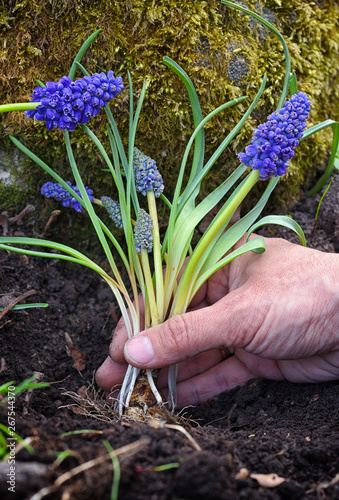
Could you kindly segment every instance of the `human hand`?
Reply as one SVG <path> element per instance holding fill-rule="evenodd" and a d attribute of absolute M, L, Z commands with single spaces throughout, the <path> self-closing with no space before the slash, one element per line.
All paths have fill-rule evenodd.
<path fill-rule="evenodd" d="M 126 343 L 127 335 L 122 321 L 117 327 L 110 349 L 110 355 L 98 370 L 96 376 L 98 384 L 108 392 L 115 385 L 121 383 L 126 367 L 126 361 L 140 368 L 162 368 L 179 362 L 178 383 L 178 407 L 200 403 L 223 391 L 245 383 L 249 379 L 256 377 L 297 382 L 315 382 L 339 379 L 339 256 L 301 247 L 283 240 L 266 238 L 267 251 L 263 254 L 248 253 L 236 259 L 213 275 L 202 287 L 192 301 L 189 312 L 170 319 L 164 323 L 141 333 Z M 166 388 L 167 370 L 161 369 L 157 383 L 160 389 Z M 234 355 L 222 361 L 220 347 L 224 347 Z"/>

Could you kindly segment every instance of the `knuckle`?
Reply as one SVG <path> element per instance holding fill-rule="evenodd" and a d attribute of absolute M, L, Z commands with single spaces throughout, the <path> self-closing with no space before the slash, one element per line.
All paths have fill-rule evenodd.
<path fill-rule="evenodd" d="M 179 315 L 170 319 L 167 323 L 167 333 L 163 341 L 166 342 L 166 346 L 167 350 L 175 353 L 182 352 L 188 353 L 190 343 L 189 340 L 189 326 L 186 319 L 183 315 Z"/>

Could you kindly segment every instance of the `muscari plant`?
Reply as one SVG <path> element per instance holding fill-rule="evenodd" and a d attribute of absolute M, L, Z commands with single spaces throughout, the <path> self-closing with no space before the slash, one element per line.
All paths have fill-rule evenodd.
<path fill-rule="evenodd" d="M 14 144 L 53 178 L 54 182 L 46 182 L 41 189 L 43 195 L 61 202 L 63 206 L 86 212 L 107 258 L 110 272 L 105 270 L 85 255 L 66 245 L 38 238 L 0 237 L 0 248 L 42 257 L 57 258 L 81 264 L 97 272 L 105 280 L 115 296 L 125 322 L 129 338 L 176 315 L 184 314 L 196 292 L 211 275 L 237 257 L 249 251 L 260 253 L 266 249 L 263 237 L 249 237 L 260 225 L 270 223 L 281 224 L 296 232 L 302 244 L 306 244 L 302 229 L 291 218 L 283 216 L 267 216 L 257 221 L 270 195 L 287 169 L 299 143 L 309 136 L 326 127 L 333 127 L 333 143 L 332 152 L 326 172 L 314 190 L 320 189 L 332 172 L 339 139 L 339 123 L 329 120 L 305 130 L 311 102 L 305 93 L 297 91 L 296 76 L 291 74 L 290 59 L 286 43 L 276 28 L 257 14 L 231 2 L 221 0 L 225 4 L 252 16 L 272 31 L 281 40 L 285 57 L 285 79 L 277 108 L 254 132 L 250 144 L 238 156 L 241 163 L 218 187 L 201 201 L 198 197 L 202 181 L 252 113 L 263 94 L 266 82 L 265 74 L 254 100 L 249 105 L 241 120 L 229 133 L 206 161 L 204 146 L 204 126 L 217 114 L 246 100 L 244 96 L 223 104 L 204 117 L 192 81 L 182 68 L 167 56 L 163 62 L 179 76 L 186 88 L 191 103 L 194 127 L 182 159 L 174 193 L 171 201 L 166 197 L 162 178 L 155 161 L 136 147 L 136 134 L 140 112 L 146 92 L 146 84 L 142 88 L 136 107 L 131 77 L 128 73 L 130 106 L 128 148 L 125 152 L 116 122 L 107 103 L 117 98 L 124 85 L 121 77 L 115 77 L 112 71 L 90 75 L 81 64 L 82 57 L 100 30 L 87 39 L 76 56 L 68 76 L 64 76 L 57 82 L 40 83 L 32 93 L 32 102 L 0 106 L 0 111 L 25 110 L 27 117 L 44 122 L 48 129 L 58 128 L 64 131 L 66 149 L 74 181 L 64 180 L 49 166 L 14 137 L 10 136 Z M 81 127 L 96 146 L 110 173 L 118 195 L 115 201 L 106 194 L 96 199 L 91 189 L 85 186 L 74 157 L 71 134 L 75 127 Z M 115 406 L 121 416 L 128 407 L 140 373 L 139 369 L 129 365 Z M 231 217 L 257 182 L 266 182 L 263 193 L 253 207 L 234 224 L 230 225 Z M 109 149 L 104 146 L 87 124 L 102 110 L 106 113 Z M 193 238 L 197 225 L 214 207 L 221 207 L 198 242 L 194 245 Z M 176 402 L 176 366 L 170 366 L 168 377 L 169 396 L 168 405 L 174 409 Z M 164 236 L 160 237 L 158 211 L 164 204 L 169 208 L 168 224 Z M 162 397 L 156 386 L 156 371 L 146 370 L 147 379 L 158 405 L 163 403 Z M 102 221 L 100 209 L 108 213 L 113 222 L 114 231 Z M 124 235 L 127 251 L 125 252 L 114 234 L 119 229 Z M 51 248 L 56 252 L 22 249 L 22 245 Z M 123 265 L 130 282 L 124 282 L 119 271 Z M 247 241 L 240 246 L 236 244 L 247 232 Z M 83 78 L 74 79 L 77 68 L 83 72 Z M 140 291 L 143 304 L 137 298 Z"/>

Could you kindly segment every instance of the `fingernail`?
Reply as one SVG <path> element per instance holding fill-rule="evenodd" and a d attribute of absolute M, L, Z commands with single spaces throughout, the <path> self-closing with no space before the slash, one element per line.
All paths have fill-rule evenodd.
<path fill-rule="evenodd" d="M 127 343 L 125 348 L 127 356 L 133 361 L 137 364 L 146 365 L 151 362 L 154 358 L 154 352 L 152 344 L 148 336 L 141 335 L 143 336 L 138 336 L 132 339 Z"/>

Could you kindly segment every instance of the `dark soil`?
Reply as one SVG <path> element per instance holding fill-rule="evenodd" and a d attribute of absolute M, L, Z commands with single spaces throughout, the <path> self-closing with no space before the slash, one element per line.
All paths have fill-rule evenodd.
<path fill-rule="evenodd" d="M 119 486 L 119 500 L 240 499 L 262 500 L 299 499 L 339 499 L 339 382 L 315 384 L 300 384 L 254 380 L 197 407 L 185 409 L 182 424 L 194 442 L 176 428 L 167 427 L 155 428 L 149 425 L 105 420 L 98 409 L 98 389 L 91 385 L 95 370 L 106 357 L 112 331 L 119 316 L 118 310 L 112 303 L 111 293 L 97 276 L 86 270 L 56 260 L 42 259 L 0 251 L 1 302 L 5 304 L 31 290 L 36 290 L 26 302 L 49 302 L 49 308 L 17 312 L 11 310 L 0 319 L 1 356 L 0 383 L 14 381 L 14 386 L 33 374 L 50 383 L 50 387 L 24 393 L 16 398 L 15 428 L 18 435 L 29 439 L 35 454 L 18 447 L 15 458 L 15 493 L 8 491 L 9 466 L 7 462 L 0 463 L 0 498 L 5 499 L 27 498 L 70 499 L 111 499 L 113 467 L 104 443 L 108 441 L 119 456 L 121 475 Z M 339 176 L 336 176 L 322 204 L 317 227 L 313 235 L 314 219 L 320 194 L 310 199 L 303 197 L 291 214 L 304 228 L 310 246 L 328 252 L 339 252 Z M 258 480 L 249 476 L 253 474 L 273 474 L 287 479 L 279 485 L 262 486 Z M 87 387 L 94 401 L 92 407 L 80 405 L 66 393 L 71 391 L 84 399 Z M 1 423 L 7 425 L 7 406 L 0 408 Z M 81 471 L 75 468 L 94 459 L 93 467 Z M 62 433 L 83 429 L 94 431 L 66 436 Z M 276 234 L 295 240 L 288 230 Z M 14 226 L 9 229 L 30 232 L 23 226 Z M 90 418 L 85 411 L 94 413 L 97 418 Z M 167 470 L 156 469 L 168 463 Z"/>

